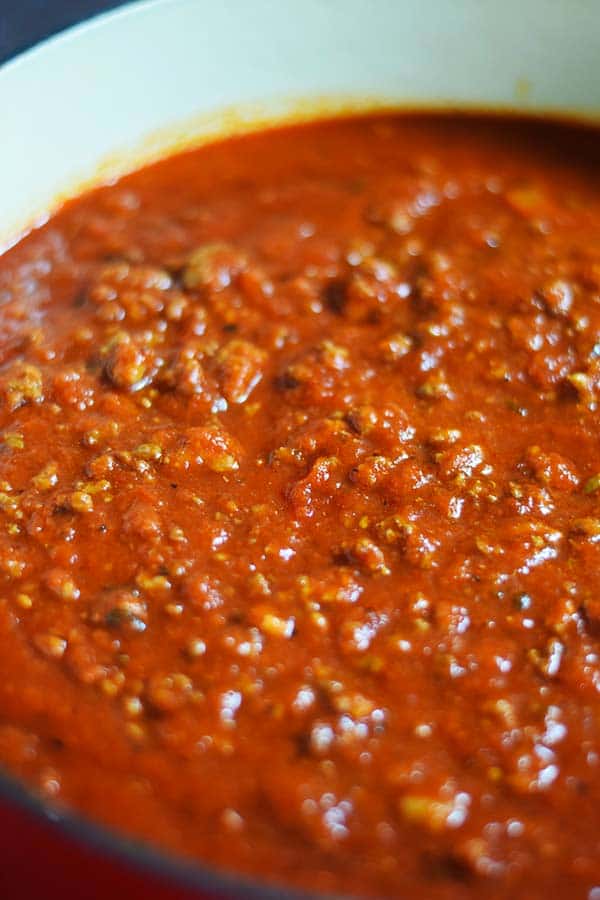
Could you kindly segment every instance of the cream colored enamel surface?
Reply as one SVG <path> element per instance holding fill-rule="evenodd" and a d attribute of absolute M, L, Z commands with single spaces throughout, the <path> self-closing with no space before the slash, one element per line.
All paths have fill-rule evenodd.
<path fill-rule="evenodd" d="M 231 106 L 246 112 L 228 124 L 257 116 L 283 116 L 304 100 L 303 111 L 337 109 L 344 102 L 372 98 L 388 103 L 455 104 L 566 111 L 593 116 L 600 111 L 600 5 L 595 0 L 326 0 L 155 0 L 134 4 L 52 40 L 0 69 L 0 239 L 6 241 L 56 201 L 57 196 L 94 177 L 104 177 L 167 149 L 183 137 L 191 138 L 219 126 L 219 111 Z"/>

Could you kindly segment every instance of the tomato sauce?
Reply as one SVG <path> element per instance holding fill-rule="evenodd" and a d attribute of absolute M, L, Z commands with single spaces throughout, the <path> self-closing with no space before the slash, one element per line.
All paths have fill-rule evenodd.
<path fill-rule="evenodd" d="M 497 117 L 389 114 L 319 122 L 233 138 L 165 160 L 72 201 L 0 259 L 0 762 L 48 800 L 186 857 L 272 882 L 327 892 L 409 898 L 587 898 L 600 897 L 600 138 L 591 128 Z"/>

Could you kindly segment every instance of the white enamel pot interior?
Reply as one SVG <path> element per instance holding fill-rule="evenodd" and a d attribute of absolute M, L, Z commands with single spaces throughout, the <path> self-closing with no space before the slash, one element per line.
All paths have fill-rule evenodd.
<path fill-rule="evenodd" d="M 235 108 L 238 116 L 225 120 L 228 125 L 296 113 L 327 112 L 346 106 L 380 103 L 419 106 L 460 105 L 596 115 L 600 110 L 600 9 L 596 0 L 329 0 L 152 0 L 128 5 L 43 44 L 0 69 L 0 242 L 6 243 L 51 208 L 59 199 L 95 179 L 104 179 L 189 140 L 223 126 L 223 110 Z"/>

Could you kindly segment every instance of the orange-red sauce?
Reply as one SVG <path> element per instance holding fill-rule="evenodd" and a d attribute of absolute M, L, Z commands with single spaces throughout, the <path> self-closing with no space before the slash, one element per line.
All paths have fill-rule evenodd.
<path fill-rule="evenodd" d="M 224 141 L 165 161 L 77 199 L 0 259 L 0 761 L 50 799 L 170 850 L 266 880 L 333 892 L 409 898 L 595 898 L 600 889 L 600 139 L 594 130 L 501 118 L 383 115 L 287 128 Z"/>

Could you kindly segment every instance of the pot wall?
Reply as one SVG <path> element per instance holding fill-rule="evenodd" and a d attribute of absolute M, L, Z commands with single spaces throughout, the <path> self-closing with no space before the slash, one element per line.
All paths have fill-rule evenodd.
<path fill-rule="evenodd" d="M 0 69 L 0 198 L 0 240 L 8 241 L 58 199 L 94 177 L 107 177 L 167 150 L 177 140 L 193 138 L 223 124 L 219 111 L 234 106 L 242 113 L 224 124 L 238 126 L 242 120 L 289 114 L 302 99 L 304 113 L 323 112 L 357 101 L 417 104 L 470 104 L 540 110 L 555 109 L 590 114 L 600 111 L 600 79 L 597 74 L 600 39 L 600 16 L 596 0 L 385 0 L 220 0 L 219 4 L 191 0 L 152 0 L 133 4 L 47 42 Z"/>

